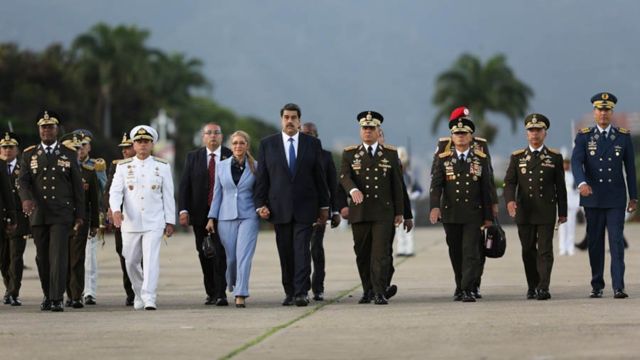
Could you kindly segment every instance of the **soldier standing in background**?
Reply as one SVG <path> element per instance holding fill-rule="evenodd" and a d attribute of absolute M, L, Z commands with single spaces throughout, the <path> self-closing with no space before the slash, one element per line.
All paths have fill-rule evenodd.
<path fill-rule="evenodd" d="M 18 148 L 19 141 L 16 135 L 10 132 L 5 132 L 0 142 L 0 187 L 0 270 L 6 290 L 3 299 L 5 305 L 20 306 L 19 292 L 21 285 L 23 266 L 23 254 L 25 250 L 26 241 L 22 236 L 25 229 L 23 225 L 18 228 L 16 224 L 22 225 L 27 221 L 19 206 L 20 202 L 16 192 L 14 170 L 19 174 L 19 169 L 16 169 Z"/>

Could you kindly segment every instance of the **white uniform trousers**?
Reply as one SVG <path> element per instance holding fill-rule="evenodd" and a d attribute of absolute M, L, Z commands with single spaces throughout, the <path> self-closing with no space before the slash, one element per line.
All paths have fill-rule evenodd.
<path fill-rule="evenodd" d="M 88 237 L 85 250 L 85 261 L 84 265 L 85 269 L 84 286 L 83 296 L 91 296 L 96 298 L 97 290 L 98 269 L 97 258 L 97 253 L 98 245 L 99 241 L 97 237 Z"/>
<path fill-rule="evenodd" d="M 567 221 L 559 226 L 558 230 L 559 238 L 559 255 L 574 255 L 575 237 L 576 230 L 577 214 L 578 208 L 568 208 L 567 217 Z"/>
<path fill-rule="evenodd" d="M 404 229 L 404 226 L 401 222 L 400 226 L 396 227 L 397 246 L 396 251 L 396 255 L 413 255 L 415 250 L 414 249 L 414 229 L 408 232 Z M 412 213 L 414 212 L 412 209 Z"/>
<path fill-rule="evenodd" d="M 158 283 L 159 273 L 159 255 L 164 232 L 164 228 L 143 232 L 122 232 L 123 245 L 122 254 L 125 259 L 127 273 L 130 279 L 136 298 L 136 302 L 143 302 L 145 306 L 156 306 L 156 291 Z"/>

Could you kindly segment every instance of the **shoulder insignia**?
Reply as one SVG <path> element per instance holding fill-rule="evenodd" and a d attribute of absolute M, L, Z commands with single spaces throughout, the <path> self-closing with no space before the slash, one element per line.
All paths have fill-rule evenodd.
<path fill-rule="evenodd" d="M 75 147 L 69 144 L 64 144 L 63 147 L 74 152 L 78 151 L 77 150 Z"/>
<path fill-rule="evenodd" d="M 82 164 L 82 167 L 87 170 L 94 171 L 96 170 L 95 167 L 87 164 Z"/>
<path fill-rule="evenodd" d="M 344 148 L 344 151 L 349 151 L 357 149 L 358 146 L 356 145 L 350 145 L 352 146 L 348 146 Z"/>
<path fill-rule="evenodd" d="M 452 138 L 448 137 L 442 137 L 438 139 L 438 142 L 445 142 L 450 140 Z"/>
<path fill-rule="evenodd" d="M 487 155 L 483 152 L 479 150 L 475 149 L 477 150 L 474 150 L 474 154 L 482 158 L 486 158 Z"/>
<path fill-rule="evenodd" d="M 591 130 L 591 128 L 587 127 L 588 128 L 583 128 L 579 130 L 579 133 L 585 134 L 590 132 Z"/>
<path fill-rule="evenodd" d="M 485 143 L 488 141 L 484 138 L 480 137 L 474 137 L 474 140 L 482 142 L 486 142 Z"/>
<path fill-rule="evenodd" d="M 513 152 L 512 153 L 513 156 L 516 156 L 521 154 L 525 152 L 525 149 L 520 149 L 518 150 L 517 150 Z"/>
<path fill-rule="evenodd" d="M 385 144 L 381 146 L 385 149 L 386 149 L 394 151 L 397 151 L 397 148 L 395 146 L 387 144 Z"/>
<path fill-rule="evenodd" d="M 95 170 L 99 172 L 101 171 L 105 171 L 106 169 L 106 161 L 102 158 L 96 158 L 94 164 Z"/>
<path fill-rule="evenodd" d="M 451 155 L 451 151 L 447 150 L 448 151 L 445 151 L 439 154 L 438 155 L 439 158 L 443 158 L 447 157 Z"/>
<path fill-rule="evenodd" d="M 168 161 L 164 159 L 154 156 L 153 159 L 156 161 L 166 164 L 168 164 Z"/>
<path fill-rule="evenodd" d="M 36 145 L 32 145 L 28 147 L 23 150 L 23 152 L 29 151 L 34 149 L 38 146 Z"/>
<path fill-rule="evenodd" d="M 618 128 L 618 131 L 623 134 L 628 134 L 631 132 L 628 129 L 624 128 L 620 127 L 622 128 Z"/>
<path fill-rule="evenodd" d="M 560 154 L 560 151 L 556 149 L 552 148 L 547 148 L 548 151 L 553 154 L 558 155 Z"/>
<path fill-rule="evenodd" d="M 119 165 L 128 163 L 133 161 L 133 157 L 130 158 L 119 160 L 117 164 Z"/>
<path fill-rule="evenodd" d="M 123 159 L 116 159 L 112 161 L 112 164 L 116 165 Z"/>

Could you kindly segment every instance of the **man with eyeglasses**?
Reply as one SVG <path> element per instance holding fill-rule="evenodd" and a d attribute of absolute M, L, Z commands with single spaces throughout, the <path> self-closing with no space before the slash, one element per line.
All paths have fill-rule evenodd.
<path fill-rule="evenodd" d="M 195 243 L 203 274 L 204 285 L 207 296 L 204 305 L 227 306 L 228 302 L 226 296 L 226 258 L 224 249 L 216 231 L 212 234 L 217 255 L 213 258 L 206 258 L 202 248 L 203 241 L 208 234 L 205 228 L 208 220 L 207 216 L 213 197 L 216 163 L 233 155 L 229 148 L 222 146 L 223 136 L 221 128 L 217 123 L 206 123 L 201 130 L 203 147 L 192 151 L 187 154 L 185 165 L 180 182 L 179 189 L 178 205 L 180 210 L 179 217 L 179 222 L 184 228 L 192 224 L 195 237 Z"/>

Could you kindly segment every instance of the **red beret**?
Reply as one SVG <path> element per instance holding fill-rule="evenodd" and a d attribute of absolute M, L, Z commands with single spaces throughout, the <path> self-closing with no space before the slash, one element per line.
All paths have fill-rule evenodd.
<path fill-rule="evenodd" d="M 452 111 L 450 117 L 450 121 L 458 120 L 460 118 L 468 118 L 470 114 L 469 110 L 468 108 L 464 106 L 460 106 Z"/>

